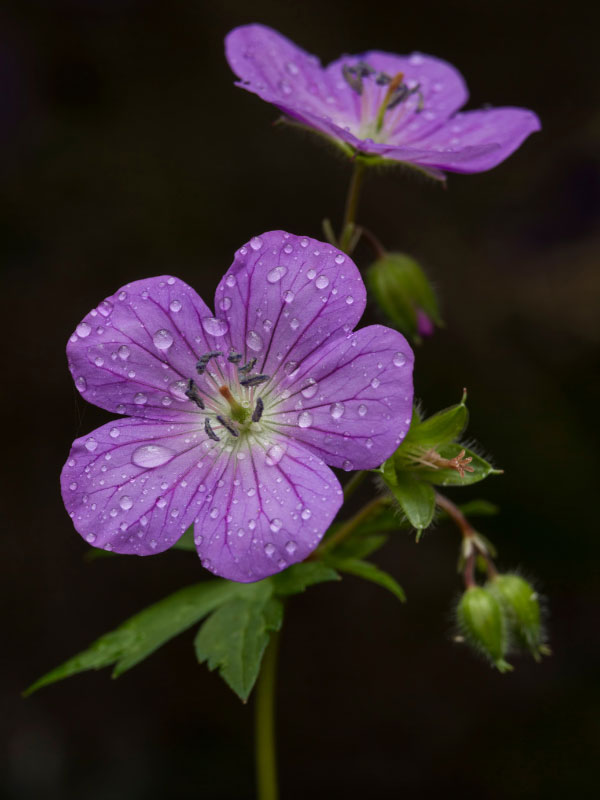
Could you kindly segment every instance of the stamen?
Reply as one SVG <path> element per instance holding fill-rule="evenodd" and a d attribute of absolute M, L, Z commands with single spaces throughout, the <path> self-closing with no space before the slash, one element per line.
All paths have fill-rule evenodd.
<path fill-rule="evenodd" d="M 201 356 L 196 365 L 196 368 L 199 374 L 203 374 L 211 358 L 221 356 L 223 352 L 219 351 L 212 351 Z"/>
<path fill-rule="evenodd" d="M 201 397 L 200 397 L 198 388 L 192 379 L 189 379 L 188 383 L 188 387 L 186 391 L 185 390 L 185 395 L 197 405 L 200 409 L 204 410 L 205 405 Z"/>
<path fill-rule="evenodd" d="M 376 129 L 379 133 L 383 126 L 385 113 L 389 110 L 394 108 L 415 93 L 419 93 L 419 102 L 415 112 L 422 112 L 424 100 L 418 84 L 411 88 L 403 83 L 404 73 L 398 73 L 394 78 L 390 80 L 389 85 L 378 112 L 376 122 Z M 382 80 L 380 83 L 379 78 L 388 77 L 381 73 L 375 81 L 381 85 L 386 85 L 388 81 Z"/>
<path fill-rule="evenodd" d="M 240 384 L 245 387 L 253 387 L 265 382 L 269 380 L 270 376 L 263 374 L 255 375 L 241 379 Z"/>
<path fill-rule="evenodd" d="M 211 425 L 209 417 L 206 417 L 204 426 L 205 432 L 209 438 L 215 441 L 220 441 L 220 437 L 215 433 Z"/>
<path fill-rule="evenodd" d="M 246 364 L 241 367 L 238 367 L 238 371 L 241 373 L 246 373 L 250 372 L 253 368 L 257 361 L 257 357 L 254 357 L 249 360 Z"/>
<path fill-rule="evenodd" d="M 257 422 L 261 419 L 264 409 L 264 403 L 261 397 L 256 399 L 256 403 L 251 419 L 253 422 Z"/>
<path fill-rule="evenodd" d="M 361 75 L 357 72 L 356 67 L 352 67 L 346 64 L 342 66 L 342 76 L 353 90 L 359 95 L 362 95 L 363 87 Z"/>
<path fill-rule="evenodd" d="M 231 351 L 227 358 L 228 361 L 234 364 L 239 364 L 242 358 L 242 354 L 236 352 L 236 351 L 232 350 Z"/>
<path fill-rule="evenodd" d="M 385 73 L 381 72 L 377 74 L 375 79 L 375 83 L 380 86 L 387 85 L 392 82 L 392 78 Z"/>
<path fill-rule="evenodd" d="M 430 449 L 417 458 L 417 462 L 422 464 L 427 467 L 436 469 L 439 468 L 447 468 L 456 470 L 459 474 L 461 478 L 464 478 L 466 472 L 474 472 L 474 468 L 470 464 L 472 457 L 465 457 L 465 451 L 463 448 L 455 457 L 448 459 L 444 458 L 434 449 Z"/>
<path fill-rule="evenodd" d="M 216 418 L 229 432 L 232 436 L 239 437 L 239 431 L 234 427 L 233 423 L 221 415 L 217 415 Z"/>

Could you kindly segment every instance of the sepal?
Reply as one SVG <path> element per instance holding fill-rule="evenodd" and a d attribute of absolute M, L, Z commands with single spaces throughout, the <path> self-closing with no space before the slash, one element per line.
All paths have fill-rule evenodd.
<path fill-rule="evenodd" d="M 501 672 L 512 671 L 512 666 L 506 662 L 505 657 L 508 647 L 508 639 L 507 622 L 501 605 L 493 594 L 485 588 L 478 586 L 471 586 L 463 593 L 456 610 L 456 617 L 458 626 L 464 640 L 472 647 L 487 658 Z"/>
<path fill-rule="evenodd" d="M 536 661 L 540 661 L 542 655 L 549 655 L 550 651 L 544 640 L 544 634 L 539 597 L 532 585 L 517 574 L 500 574 L 493 577 L 486 585 L 486 589 L 498 600 L 504 611 L 508 622 L 512 643 L 519 649 L 528 651 Z"/>

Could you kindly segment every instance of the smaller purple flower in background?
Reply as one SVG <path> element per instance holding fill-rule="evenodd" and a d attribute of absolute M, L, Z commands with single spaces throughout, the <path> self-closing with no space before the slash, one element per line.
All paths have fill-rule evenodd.
<path fill-rule="evenodd" d="M 467 87 L 460 73 L 449 63 L 421 53 L 404 56 L 375 51 L 357 55 L 345 55 L 323 68 L 318 60 L 272 29 L 259 25 L 248 25 L 232 30 L 226 38 L 226 56 L 232 69 L 240 79 L 239 85 L 277 107 L 291 118 L 328 136 L 350 152 L 403 162 L 419 168 L 438 178 L 443 178 L 443 171 L 470 173 L 485 171 L 501 163 L 532 133 L 541 127 L 538 116 L 526 109 L 508 107 L 456 113 L 468 99 Z"/>
<path fill-rule="evenodd" d="M 195 543 L 204 567 L 219 575 L 240 582 L 257 581 L 307 557 L 316 547 L 342 504 L 341 484 L 326 464 L 346 470 L 376 468 L 400 445 L 411 421 L 413 354 L 402 334 L 377 324 L 353 332 L 365 308 L 365 286 L 353 261 L 331 245 L 275 230 L 255 238 L 237 251 L 234 262 L 217 287 L 214 314 L 188 285 L 173 277 L 155 277 L 126 285 L 85 317 L 69 340 L 67 355 L 76 386 L 88 401 L 124 416 L 75 441 L 60 478 L 63 498 L 77 531 L 92 545 L 121 553 L 148 555 L 166 550 L 194 523 Z"/>

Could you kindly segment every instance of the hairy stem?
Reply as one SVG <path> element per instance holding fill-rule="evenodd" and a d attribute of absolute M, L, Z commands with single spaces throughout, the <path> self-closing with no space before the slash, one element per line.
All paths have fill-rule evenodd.
<path fill-rule="evenodd" d="M 361 160 L 357 159 L 354 164 L 354 167 L 346 199 L 345 211 L 341 234 L 339 240 L 341 249 L 347 252 L 354 232 L 357 208 L 365 170 L 366 168 L 365 163 Z"/>
<path fill-rule="evenodd" d="M 275 733 L 275 690 L 279 640 L 279 633 L 274 631 L 264 654 L 257 683 L 255 702 L 255 753 L 257 794 L 258 800 L 277 800 L 278 796 Z"/>
<path fill-rule="evenodd" d="M 436 492 L 435 499 L 436 505 L 443 510 L 458 527 L 465 541 L 470 545 L 466 556 L 463 574 L 463 579 L 466 587 L 469 588 L 476 585 L 475 576 L 475 570 L 476 558 L 478 554 L 484 559 L 488 576 L 493 577 L 498 573 L 488 551 L 482 547 L 481 542 L 475 530 L 458 507 L 444 495 Z"/>

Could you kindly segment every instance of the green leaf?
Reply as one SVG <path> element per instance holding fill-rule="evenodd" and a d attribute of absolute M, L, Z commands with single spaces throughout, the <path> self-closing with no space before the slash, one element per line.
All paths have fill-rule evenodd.
<path fill-rule="evenodd" d="M 421 531 L 429 526 L 432 522 L 435 509 L 435 493 L 431 485 L 425 481 L 420 480 L 411 473 L 394 470 L 393 475 L 389 468 L 383 472 L 387 476 L 386 481 L 393 495 L 398 502 L 410 523 L 417 531 Z"/>
<path fill-rule="evenodd" d="M 335 570 L 327 566 L 321 561 L 307 561 L 290 566 L 282 572 L 275 575 L 270 578 L 275 594 L 282 595 L 292 595 L 302 592 L 309 586 L 319 583 L 329 581 L 336 581 L 340 579 Z"/>
<path fill-rule="evenodd" d="M 214 580 L 192 585 L 180 590 L 143 610 L 126 621 L 116 629 L 98 639 L 88 648 L 40 678 L 25 691 L 27 695 L 45 686 L 87 670 L 98 669 L 115 664 L 114 678 L 141 661 L 170 639 L 182 632 L 200 620 L 238 591 L 238 584 L 223 580 Z"/>
<path fill-rule="evenodd" d="M 272 632 L 280 629 L 283 618 L 283 603 L 272 594 L 273 586 L 269 580 L 245 585 L 242 595 L 222 605 L 202 626 L 195 639 L 195 648 L 199 662 L 206 662 L 210 670 L 218 669 L 221 676 L 235 693 L 245 702 L 257 679 L 263 654 Z"/>
<path fill-rule="evenodd" d="M 351 558 L 345 559 L 338 559 L 334 557 L 330 557 L 326 560 L 340 571 L 357 576 L 379 585 L 393 593 L 400 601 L 405 602 L 406 596 L 402 588 L 396 580 L 390 575 L 382 570 L 372 563 L 358 559 Z"/>
<path fill-rule="evenodd" d="M 413 470 L 412 474 L 435 485 L 450 486 L 466 486 L 480 481 L 492 474 L 502 474 L 501 470 L 494 469 L 489 463 L 473 452 L 456 443 L 450 443 L 437 448 L 439 455 L 445 459 L 451 459 L 457 456 L 461 451 L 465 450 L 465 457 L 472 457 L 469 466 L 473 468 L 473 472 L 466 472 L 463 477 L 453 468 L 443 468 L 437 469 L 420 467 Z"/>
<path fill-rule="evenodd" d="M 468 423 L 468 411 L 465 404 L 466 393 L 460 403 L 437 413 L 423 421 L 415 423 L 414 418 L 408 433 L 403 443 L 407 448 L 413 445 L 437 449 L 441 445 L 451 442 L 458 438 L 466 428 Z"/>
<path fill-rule="evenodd" d="M 387 542 L 388 538 L 387 534 L 356 535 L 352 534 L 338 545 L 332 552 L 336 558 L 343 560 L 349 558 L 362 558 L 377 550 Z"/>
<path fill-rule="evenodd" d="M 465 516 L 470 517 L 492 516 L 498 514 L 500 510 L 498 506 L 484 499 L 475 499 L 458 506 L 459 508 Z"/>

